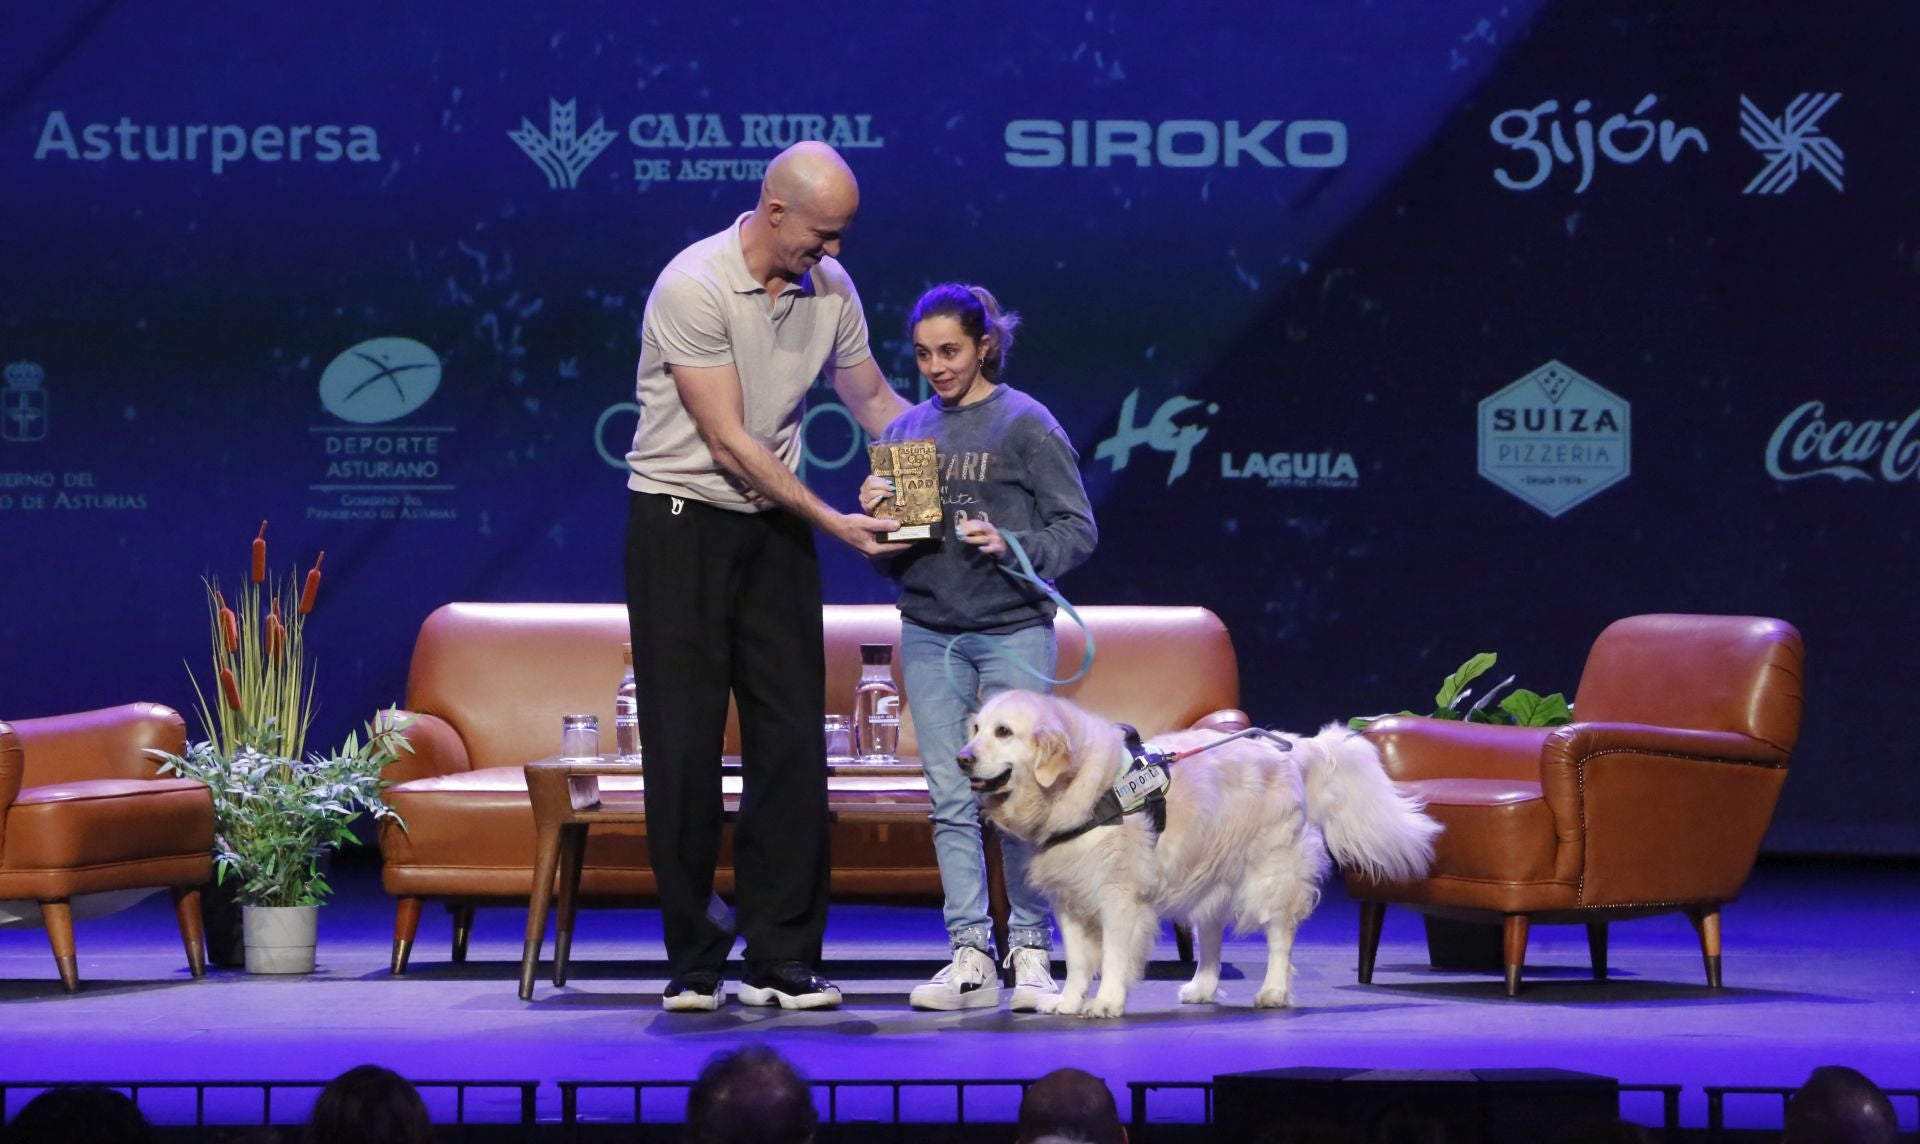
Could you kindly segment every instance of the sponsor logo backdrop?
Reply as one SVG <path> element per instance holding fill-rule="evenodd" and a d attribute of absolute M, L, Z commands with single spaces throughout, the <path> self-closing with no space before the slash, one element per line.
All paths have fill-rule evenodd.
<path fill-rule="evenodd" d="M 412 634 L 431 608 L 454 599 L 619 600 L 623 483 L 640 315 L 654 275 L 674 252 L 748 208 L 767 159 L 799 137 L 840 145 L 863 181 L 864 209 L 845 246 L 884 370 L 920 397 L 900 318 L 923 287 L 946 278 L 983 282 L 1028 318 L 1009 378 L 1053 407 L 1078 445 L 1103 528 L 1100 553 L 1062 586 L 1078 602 L 1204 603 L 1233 628 L 1255 717 L 1293 727 L 1426 703 L 1442 676 L 1473 652 L 1495 650 L 1526 687 L 1572 693 L 1587 643 L 1613 617 L 1658 609 L 1780 614 L 1803 627 L 1811 650 L 1807 727 L 1771 846 L 1920 852 L 1920 774 L 1897 755 L 1920 639 L 1910 591 L 1920 433 L 1918 86 L 1919 8 L 1889 3 L 1838 15 L 1782 0 L 1739 6 L 1399 0 L 1368 6 L 1246 2 L 1155 12 L 1096 6 L 906 10 L 896 5 L 708 14 L 605 4 L 486 8 L 432 1 L 399 9 L 351 0 L 321 17 L 271 6 L 22 10 L 0 47 L 0 204 L 10 232 L 0 290 L 0 715 L 19 717 L 147 697 L 187 707 L 205 641 L 197 575 L 239 576 L 261 517 L 281 569 L 326 550 L 327 589 L 313 630 L 327 738 L 403 695 Z M 859 430 L 823 389 L 807 415 L 808 479 L 849 506 L 865 459 Z M 849 553 L 825 552 L 831 600 L 886 601 L 888 586 Z"/>

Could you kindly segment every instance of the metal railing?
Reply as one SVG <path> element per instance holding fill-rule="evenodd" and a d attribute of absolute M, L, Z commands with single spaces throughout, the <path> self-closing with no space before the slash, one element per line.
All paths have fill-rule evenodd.
<path fill-rule="evenodd" d="M 11 1119 L 10 1100 L 18 1095 L 62 1088 L 82 1087 L 111 1089 L 125 1094 L 151 1119 L 155 1119 L 152 1102 L 142 1105 L 142 1094 L 192 1093 L 192 1118 L 185 1122 L 197 1130 L 243 1126 L 274 1126 L 274 1094 L 295 1091 L 320 1092 L 330 1080 L 8 1080 L 0 1081 L 0 1124 Z M 436 1125 L 453 1129 L 457 1136 L 461 1130 L 483 1123 L 494 1126 L 517 1123 L 529 1134 L 535 1125 L 536 1094 L 541 1082 L 534 1080 L 445 1080 L 408 1078 L 411 1084 L 419 1090 Z M 468 1093 L 473 1090 L 517 1091 L 517 1117 L 509 1119 L 470 1120 Z M 250 1092 L 259 1093 L 258 1117 L 209 1119 L 209 1094 Z M 452 1113 L 436 1107 L 435 1094 L 452 1093 Z M 161 1119 L 172 1124 L 180 1122 L 170 1115 Z M 309 1108 L 303 1106 L 298 1115 L 304 1120 Z"/>
<path fill-rule="evenodd" d="M 917 1078 L 909 1079 L 808 1079 L 825 1124 L 951 1124 L 1011 1123 L 1033 1078 Z M 290 1105 L 303 1120 L 312 1102 L 286 1099 L 289 1092 L 318 1093 L 328 1080 L 0 1080 L 0 1123 L 7 1122 L 29 1094 L 79 1085 L 121 1091 L 156 1122 L 202 1129 L 275 1125 L 276 1093 L 284 1116 Z M 529 1140 L 539 1128 L 536 1097 L 544 1082 L 531 1080 L 411 1079 L 426 1101 L 435 1124 L 458 1137 L 468 1128 L 518 1126 Z M 685 1099 L 696 1081 L 685 1080 L 559 1080 L 560 1130 L 568 1138 L 602 1119 L 583 1114 L 582 1095 L 597 1092 L 630 1093 L 631 1124 L 674 1124 L 684 1117 Z M 1151 1129 L 1156 1096 L 1183 1093 L 1200 1101 L 1197 1118 L 1190 1102 L 1176 1116 L 1164 1116 L 1160 1123 L 1212 1124 L 1214 1119 L 1214 1081 L 1128 1081 L 1130 1124 L 1137 1129 Z M 1725 1136 L 1728 1097 L 1756 1096 L 1778 1100 L 1781 1120 L 1797 1085 L 1705 1085 L 1708 1137 Z M 1670 1134 L 1680 1131 L 1682 1084 L 1620 1083 L 1619 1093 L 1658 1094 L 1662 1110 L 1658 1129 Z M 1920 1088 L 1886 1088 L 1886 1094 L 1920 1121 Z M 472 1094 L 499 1093 L 482 1111 L 500 1112 L 500 1105 L 511 1105 L 509 1115 L 476 1118 Z M 178 1101 L 157 1117 L 160 1094 L 189 1094 L 191 1115 L 181 1116 Z M 909 1108 L 911 1093 L 950 1092 L 950 1103 Z M 259 1098 L 236 1116 L 236 1101 L 219 1096 L 252 1092 Z M 997 1091 L 1004 1094 L 987 1112 L 993 1119 L 980 1119 L 982 1097 Z M 653 1101 L 653 1119 L 648 1119 L 648 1096 L 679 1093 L 678 1101 Z M 877 1105 L 860 1098 L 879 1096 Z"/>
<path fill-rule="evenodd" d="M 865 1079 L 808 1079 L 806 1083 L 817 1095 L 823 1091 L 826 1097 L 822 1121 L 828 1124 L 848 1123 L 842 1117 L 844 1098 L 866 1092 L 886 1094 L 887 1118 L 882 1123 L 907 1124 L 902 1094 L 910 1090 L 951 1090 L 953 1095 L 952 1114 L 933 1122 L 960 1125 L 968 1124 L 968 1094 L 992 1089 L 1017 1090 L 1010 1103 L 1014 1110 L 1034 1079 L 978 1078 L 919 1078 L 883 1080 Z M 692 1079 L 629 1081 L 601 1080 L 557 1080 L 561 1096 L 561 1123 L 570 1135 L 583 1124 L 581 1095 L 593 1091 L 630 1091 L 633 1124 L 646 1124 L 646 1098 L 651 1093 L 676 1092 L 684 1095 L 696 1083 Z M 676 1103 L 675 1110 L 684 1114 L 684 1099 Z"/>
<path fill-rule="evenodd" d="M 1703 1087 L 1707 1101 L 1707 1127 L 1710 1134 L 1721 1134 L 1726 1131 L 1725 1122 L 1726 1100 L 1727 1096 L 1742 1096 L 1746 1095 L 1771 1096 L 1778 1099 L 1780 1108 L 1780 1122 L 1784 1124 L 1786 1105 L 1798 1086 L 1753 1086 L 1713 1085 Z M 1883 1092 L 1892 1100 L 1910 1100 L 1914 1102 L 1916 1119 L 1920 1121 L 1920 1088 L 1883 1088 Z"/>

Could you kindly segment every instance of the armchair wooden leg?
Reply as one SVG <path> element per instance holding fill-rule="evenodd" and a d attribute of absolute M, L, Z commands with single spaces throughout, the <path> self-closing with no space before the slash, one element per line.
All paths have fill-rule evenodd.
<path fill-rule="evenodd" d="M 453 930 L 452 960 L 456 964 L 466 963 L 475 913 L 475 907 L 471 905 L 454 905 L 449 907 L 452 916 Z"/>
<path fill-rule="evenodd" d="M 583 872 L 587 830 L 586 824 L 571 824 L 562 827 L 559 865 L 558 912 L 556 931 L 556 949 L 553 970 L 553 983 L 557 988 L 565 984 L 578 903 L 579 888 Z"/>
<path fill-rule="evenodd" d="M 172 887 L 171 892 L 175 908 L 177 922 L 187 956 L 191 976 L 195 979 L 203 979 L 206 971 L 206 950 L 199 886 Z"/>
<path fill-rule="evenodd" d="M 1597 980 L 1605 980 L 1608 975 L 1608 926 L 1606 922 L 1587 923 L 1587 931 L 1591 960 L 1593 977 Z"/>
<path fill-rule="evenodd" d="M 1505 986 L 1507 997 L 1517 996 L 1519 991 L 1529 933 L 1529 917 L 1524 914 L 1510 914 L 1505 917 L 1503 927 L 1503 960 L 1505 968 Z"/>
<path fill-rule="evenodd" d="M 418 897 L 400 897 L 396 903 L 395 925 L 390 967 L 391 975 L 404 975 L 417 932 L 425 899 Z"/>
<path fill-rule="evenodd" d="M 1722 972 L 1720 911 L 1718 905 L 1689 908 L 1687 914 L 1698 934 L 1709 988 L 1718 989 L 1722 987 Z"/>
<path fill-rule="evenodd" d="M 1360 905 L 1358 964 L 1358 981 L 1363 984 L 1371 984 L 1373 976 L 1379 942 L 1382 932 L 1385 907 L 1384 902 L 1362 901 Z"/>
<path fill-rule="evenodd" d="M 56 901 L 44 901 L 39 904 L 63 987 L 68 994 L 77 993 L 79 986 L 73 921 L 70 903 L 64 899 Z"/>

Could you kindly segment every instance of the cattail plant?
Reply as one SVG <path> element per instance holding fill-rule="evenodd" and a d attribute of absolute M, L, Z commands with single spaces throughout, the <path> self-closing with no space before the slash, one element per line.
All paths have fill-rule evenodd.
<path fill-rule="evenodd" d="M 304 668 L 304 625 L 311 608 L 311 588 L 303 608 L 303 587 L 296 568 L 283 578 L 267 575 L 265 521 L 252 544 L 250 574 L 236 589 L 231 605 L 218 578 L 205 579 L 212 629 L 213 674 L 218 686 L 212 703 L 193 677 L 200 720 L 217 753 L 230 758 L 242 745 L 271 756 L 301 759 L 312 714 L 313 674 Z"/>
<path fill-rule="evenodd" d="M 239 899 L 250 906 L 316 905 L 329 890 L 317 860 L 329 849 L 356 841 L 349 824 L 363 812 L 380 819 L 400 820 L 381 796 L 383 768 L 411 748 L 403 733 L 410 720 L 386 710 L 332 753 L 306 755 L 306 737 L 312 720 L 315 674 L 305 661 L 304 628 L 318 595 L 321 553 L 303 579 L 296 566 L 281 579 L 268 575 L 264 520 L 252 544 L 249 575 L 229 600 L 217 578 L 204 579 L 210 621 L 213 682 L 210 695 L 189 666 L 206 741 L 192 743 L 183 756 L 157 752 L 163 771 L 206 782 L 214 797 L 216 827 L 215 856 L 223 882 L 229 874 L 239 877 Z"/>

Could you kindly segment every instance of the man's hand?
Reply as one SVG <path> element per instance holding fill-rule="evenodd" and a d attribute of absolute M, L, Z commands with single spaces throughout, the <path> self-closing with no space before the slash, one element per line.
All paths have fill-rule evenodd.
<path fill-rule="evenodd" d="M 864 480 L 859 491 L 859 502 L 864 512 L 870 513 L 876 510 L 883 501 L 894 495 L 892 481 L 888 478 L 870 474 Z"/>
<path fill-rule="evenodd" d="M 900 527 L 900 521 L 892 518 L 876 518 L 860 513 L 849 513 L 821 522 L 821 528 L 868 557 L 883 557 L 897 555 L 908 550 L 912 545 L 907 542 L 884 542 L 879 539 L 879 534 L 895 531 Z"/>

